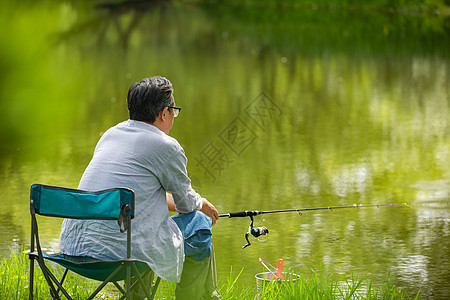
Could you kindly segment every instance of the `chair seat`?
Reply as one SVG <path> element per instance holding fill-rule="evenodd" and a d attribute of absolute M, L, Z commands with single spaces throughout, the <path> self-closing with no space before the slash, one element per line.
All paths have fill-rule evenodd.
<path fill-rule="evenodd" d="M 104 281 L 109 275 L 121 265 L 123 265 L 127 262 L 134 262 L 140 274 L 150 269 L 146 263 L 132 259 L 125 259 L 113 261 L 105 261 L 85 256 L 72 256 L 61 253 L 49 254 L 43 253 L 43 258 L 54 262 L 78 274 L 88 278 L 100 281 Z M 126 275 L 126 269 L 123 267 L 111 281 L 120 281 L 125 279 Z M 27 255 L 31 256 L 38 257 L 38 252 L 28 252 Z M 131 276 L 136 276 L 133 268 L 131 271 Z"/>

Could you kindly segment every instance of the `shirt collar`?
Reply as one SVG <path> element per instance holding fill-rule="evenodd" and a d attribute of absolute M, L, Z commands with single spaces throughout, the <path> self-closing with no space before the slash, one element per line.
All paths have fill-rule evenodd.
<path fill-rule="evenodd" d="M 147 123 L 143 121 L 133 120 L 129 119 L 126 121 L 126 125 L 131 127 L 135 127 L 146 130 L 166 135 L 165 133 L 155 126 L 151 124 Z"/>

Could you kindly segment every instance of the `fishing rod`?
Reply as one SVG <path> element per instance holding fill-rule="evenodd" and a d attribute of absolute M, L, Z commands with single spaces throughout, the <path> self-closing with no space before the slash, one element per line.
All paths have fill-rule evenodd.
<path fill-rule="evenodd" d="M 255 210 L 251 211 L 243 211 L 224 214 L 220 214 L 219 217 L 226 217 L 230 218 L 237 217 L 250 217 L 251 222 L 250 223 L 249 228 L 245 236 L 247 243 L 241 248 L 244 249 L 252 244 L 251 243 L 248 238 L 250 235 L 256 238 L 263 236 L 268 235 L 269 232 L 266 226 L 256 227 L 253 226 L 254 220 L 254 216 L 265 214 L 279 213 L 296 212 L 302 215 L 302 212 L 312 211 L 331 210 L 329 211 L 340 209 L 357 208 L 378 207 L 376 208 L 390 206 L 388 207 L 401 206 L 410 206 L 406 203 L 392 203 L 388 204 L 373 204 L 365 205 L 357 204 L 346 206 L 337 206 L 321 207 L 311 208 L 289 209 L 282 210 L 260 211 Z"/>

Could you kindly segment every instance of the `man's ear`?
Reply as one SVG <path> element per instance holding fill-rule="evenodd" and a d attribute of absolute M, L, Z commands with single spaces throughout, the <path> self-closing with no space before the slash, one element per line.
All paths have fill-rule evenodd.
<path fill-rule="evenodd" d="M 168 107 L 166 107 L 159 113 L 159 117 L 160 117 L 162 121 L 166 121 L 167 116 L 168 112 Z"/>

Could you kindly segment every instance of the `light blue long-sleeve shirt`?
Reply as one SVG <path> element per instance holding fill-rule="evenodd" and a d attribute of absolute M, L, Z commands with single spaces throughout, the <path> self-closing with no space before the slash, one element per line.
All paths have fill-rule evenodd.
<path fill-rule="evenodd" d="M 178 212 L 185 213 L 202 209 L 202 197 L 193 190 L 186 168 L 187 160 L 183 150 L 177 141 L 154 126 L 141 121 L 127 120 L 111 128 L 103 134 L 96 147 L 93 156 L 80 181 L 78 188 L 83 190 L 92 191 L 118 187 L 126 187 L 135 191 L 135 217 L 132 222 L 132 257 L 144 261 L 162 278 L 169 281 L 179 282 L 184 262 L 183 237 L 177 225 L 169 216 L 166 198 L 166 191 L 171 192 Z M 69 255 L 80 255 L 103 259 L 126 258 L 126 235 L 120 232 L 116 221 L 86 220 L 71 220 L 67 219 L 63 222 L 60 240 L 62 252 Z"/>

